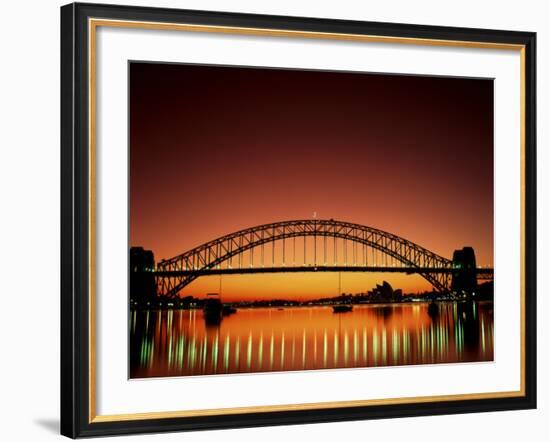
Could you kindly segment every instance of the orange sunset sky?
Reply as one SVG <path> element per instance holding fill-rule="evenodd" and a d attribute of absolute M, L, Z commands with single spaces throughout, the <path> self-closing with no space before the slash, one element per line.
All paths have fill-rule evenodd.
<path fill-rule="evenodd" d="M 450 259 L 455 248 L 474 246 L 478 265 L 493 266 L 493 80 L 446 78 L 169 64 L 130 63 L 130 246 L 141 246 L 154 252 L 156 261 L 175 256 L 212 239 L 248 227 L 277 221 L 312 218 L 315 211 L 318 218 L 353 222 L 392 232 Z M 338 295 L 338 274 L 332 273 L 223 276 L 222 297 L 227 300 L 272 298 L 303 299 Z M 342 292 L 365 292 L 384 280 L 407 293 L 432 289 L 428 283 L 417 275 L 342 273 Z M 200 277 L 179 294 L 200 296 L 219 290 L 220 277 Z"/>

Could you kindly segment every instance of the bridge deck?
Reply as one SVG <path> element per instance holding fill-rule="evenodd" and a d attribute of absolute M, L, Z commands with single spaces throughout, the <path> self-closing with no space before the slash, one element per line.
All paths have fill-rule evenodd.
<path fill-rule="evenodd" d="M 154 275 L 160 277 L 178 277 L 192 275 L 201 275 L 199 276 L 214 275 L 249 274 L 274 273 L 290 273 L 313 272 L 378 272 L 401 273 L 413 274 L 424 273 L 452 273 L 453 268 L 431 267 L 404 267 L 394 266 L 390 267 L 384 266 L 328 266 L 322 265 L 312 266 L 276 267 L 254 267 L 232 268 L 218 268 L 199 270 L 154 271 Z M 494 272 L 492 268 L 477 268 L 478 279 L 491 279 Z"/>

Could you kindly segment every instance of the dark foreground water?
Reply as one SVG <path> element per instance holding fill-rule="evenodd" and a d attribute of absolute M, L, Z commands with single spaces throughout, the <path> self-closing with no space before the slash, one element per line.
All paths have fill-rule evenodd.
<path fill-rule="evenodd" d="M 201 310 L 135 311 L 130 312 L 130 376 L 134 378 L 158 376 L 173 376 L 249 372 L 279 371 L 461 362 L 468 361 L 489 361 L 493 359 L 493 302 L 460 303 L 444 301 L 431 306 L 427 303 L 416 303 L 354 306 L 353 312 L 333 313 L 332 307 L 258 308 L 240 309 L 234 314 L 223 318 L 219 325 L 206 325 Z"/>

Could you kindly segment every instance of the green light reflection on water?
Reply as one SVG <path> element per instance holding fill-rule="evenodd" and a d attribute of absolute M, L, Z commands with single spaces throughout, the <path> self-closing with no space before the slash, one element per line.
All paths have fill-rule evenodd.
<path fill-rule="evenodd" d="M 382 361 L 385 366 L 387 362 L 387 334 L 385 326 L 382 330 Z"/>
<path fill-rule="evenodd" d="M 307 351 L 306 342 L 306 331 L 304 327 L 302 334 L 302 368 L 305 368 L 306 362 L 306 355 Z"/>
<path fill-rule="evenodd" d="M 392 334 L 392 361 L 394 364 L 398 362 L 399 354 L 399 337 L 398 333 L 396 329 L 393 329 Z"/>
<path fill-rule="evenodd" d="M 359 347 L 358 338 L 357 329 L 354 329 L 353 338 L 353 359 L 354 365 L 357 364 L 358 355 L 359 351 Z"/>
<path fill-rule="evenodd" d="M 337 331 L 335 329 L 333 337 L 333 343 L 334 351 L 333 356 L 334 364 L 336 365 L 338 361 L 339 345 L 339 339 Z"/>
<path fill-rule="evenodd" d="M 214 343 L 212 349 L 212 357 L 211 355 L 212 363 L 212 367 L 214 374 L 217 372 L 218 358 L 219 337 L 219 333 L 217 331 L 214 339 Z"/>
<path fill-rule="evenodd" d="M 292 340 L 292 344 L 291 361 L 290 368 L 294 368 L 295 364 L 296 345 L 296 338 L 294 334 L 293 333 Z"/>
<path fill-rule="evenodd" d="M 258 355 L 257 364 L 258 362 L 258 368 L 260 369 L 262 368 L 263 358 L 263 330 L 260 334 L 259 340 Z"/>
<path fill-rule="evenodd" d="M 272 330 L 271 334 L 270 343 L 270 362 L 269 366 L 270 370 L 272 369 L 274 360 L 274 335 Z"/>
<path fill-rule="evenodd" d="M 230 346 L 231 348 L 230 338 L 230 334 L 228 333 L 225 338 L 224 345 L 223 354 L 224 354 L 223 358 L 223 362 L 224 370 L 226 373 L 228 372 L 229 364 Z"/>
<path fill-rule="evenodd" d="M 170 369 L 172 366 L 172 355 L 173 357 L 172 350 L 172 337 L 171 334 L 169 338 L 168 349 L 168 365 Z"/>
<path fill-rule="evenodd" d="M 251 367 L 252 353 L 252 333 L 250 330 L 247 343 L 247 348 L 246 352 L 247 356 L 247 370 L 249 371 Z"/>
<path fill-rule="evenodd" d="M 237 337 L 236 343 L 235 354 L 235 366 L 238 368 L 240 365 L 240 337 Z"/>
<path fill-rule="evenodd" d="M 327 367 L 328 351 L 328 346 L 327 329 L 324 329 L 323 346 L 323 367 L 325 368 Z"/>
<path fill-rule="evenodd" d="M 284 366 L 284 362 L 285 346 L 285 334 L 283 331 L 281 338 L 281 349 L 280 364 L 281 370 Z"/>
<path fill-rule="evenodd" d="M 378 365 L 379 353 L 378 330 L 376 327 L 373 331 L 372 339 L 373 357 L 373 361 L 375 366 Z"/>
<path fill-rule="evenodd" d="M 236 328 L 231 328 L 238 333 L 231 337 L 229 333 L 230 323 L 226 318 L 221 328 L 204 327 L 200 311 L 132 311 L 130 317 L 131 331 L 140 338 L 132 350 L 134 369 L 141 366 L 141 372 L 159 373 L 161 369 L 157 365 L 161 360 L 167 375 L 231 373 L 242 371 L 287 370 L 322 368 L 451 362 L 469 360 L 492 360 L 492 307 L 456 305 L 457 304 L 439 304 L 439 312 L 436 316 L 427 314 L 426 307 L 412 306 L 402 306 L 403 311 L 408 310 L 408 322 L 400 323 L 394 307 L 390 316 L 373 315 L 365 322 L 365 313 L 361 312 L 359 316 L 329 316 L 335 323 L 335 327 L 314 328 L 322 321 L 315 321 L 284 329 L 279 324 L 274 328 L 257 330 L 248 327 L 242 333 Z M 318 312 L 332 313 L 330 309 L 323 310 L 318 308 L 309 310 L 309 317 Z M 369 307 L 357 307 L 358 312 Z M 415 316 L 417 323 L 410 322 Z"/>
<path fill-rule="evenodd" d="M 367 362 L 368 354 L 368 343 L 367 332 L 366 327 L 363 327 L 363 362 L 365 363 Z"/>
<path fill-rule="evenodd" d="M 207 356 L 208 350 L 208 344 L 207 337 L 205 334 L 203 341 L 201 349 L 202 363 L 202 373 L 205 373 L 206 371 Z"/>
<path fill-rule="evenodd" d="M 349 355 L 349 338 L 347 330 L 346 330 L 344 334 L 344 363 L 346 367 L 348 365 Z"/>
<path fill-rule="evenodd" d="M 481 335 L 482 351 L 484 354 L 485 350 L 485 322 L 483 319 L 481 322 Z"/>

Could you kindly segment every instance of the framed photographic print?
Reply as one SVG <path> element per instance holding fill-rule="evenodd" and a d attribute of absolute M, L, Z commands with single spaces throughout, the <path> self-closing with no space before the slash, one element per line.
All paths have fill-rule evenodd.
<path fill-rule="evenodd" d="M 62 152 L 61 311 L 61 432 L 70 437 L 242 427 L 534 408 L 536 404 L 535 220 L 535 33 L 89 4 L 71 4 L 61 8 L 61 146 Z"/>

